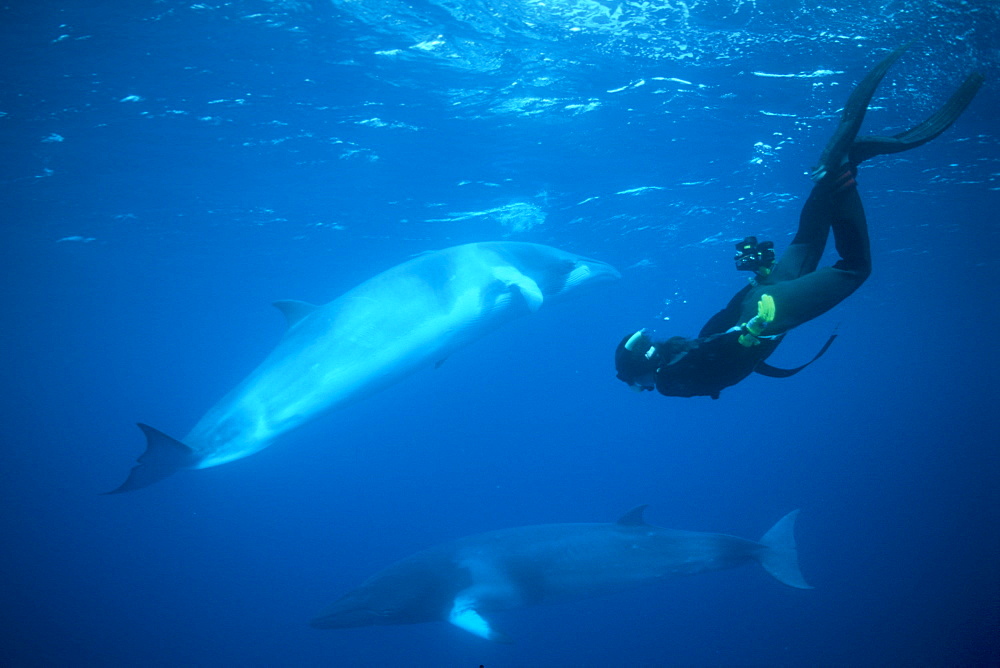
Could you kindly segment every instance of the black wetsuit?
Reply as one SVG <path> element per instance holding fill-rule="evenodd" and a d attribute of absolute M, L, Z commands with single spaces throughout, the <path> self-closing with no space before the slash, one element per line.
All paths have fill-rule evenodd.
<path fill-rule="evenodd" d="M 658 391 L 671 396 L 717 396 L 721 389 L 736 384 L 755 371 L 774 376 L 790 375 L 799 369 L 784 372 L 762 363 L 774 351 L 787 331 L 824 313 L 853 293 L 871 274 L 871 258 L 866 217 L 854 179 L 856 169 L 846 169 L 840 177 L 824 179 L 814 187 L 800 214 L 799 227 L 791 244 L 768 276 L 756 280 L 735 294 L 726 307 L 714 315 L 702 328 L 697 339 L 685 343 L 685 355 L 657 369 L 655 380 Z M 756 315 L 759 301 L 764 294 L 770 295 L 775 301 L 775 319 L 768 327 L 759 345 L 747 347 L 739 343 L 740 331 L 729 331 L 746 323 Z M 831 229 L 840 258 L 833 266 L 817 269 Z M 686 364 L 697 365 L 698 373 L 684 373 Z M 682 387 L 678 378 L 684 378 Z"/>
<path fill-rule="evenodd" d="M 857 165 L 872 157 L 909 150 L 936 138 L 958 118 L 977 93 L 985 78 L 979 72 L 969 75 L 954 94 L 939 110 L 914 128 L 890 137 L 857 135 L 874 91 L 887 71 L 906 49 L 905 45 L 891 52 L 864 77 L 847 100 L 840 122 L 811 176 L 817 182 L 802 210 L 796 236 L 771 273 L 740 290 L 724 309 L 708 320 L 696 339 L 672 338 L 635 353 L 629 347 L 636 335 L 623 340 L 615 354 L 619 378 L 630 385 L 650 389 L 639 381 L 651 364 L 656 389 L 667 396 L 719 396 L 719 392 L 755 372 L 776 377 L 790 376 L 805 367 L 786 370 L 773 368 L 765 362 L 787 331 L 830 310 L 856 290 L 871 274 L 871 258 L 866 218 L 854 178 Z M 741 345 L 742 328 L 757 314 L 759 300 L 766 294 L 774 299 L 775 317 L 757 338 L 757 345 Z M 833 266 L 817 269 L 831 229 L 840 258 Z M 831 337 L 815 357 L 823 354 L 835 337 Z"/>

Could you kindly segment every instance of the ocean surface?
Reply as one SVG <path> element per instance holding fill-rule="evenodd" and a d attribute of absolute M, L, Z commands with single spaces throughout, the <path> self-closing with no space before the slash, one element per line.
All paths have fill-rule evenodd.
<path fill-rule="evenodd" d="M 1000 429 L 997 414 L 1000 324 L 1000 7 L 992 0 L 661 0 L 342 0 L 326 1 L 24 0 L 0 3 L 0 185 L 3 297 L 0 423 L 0 666 L 1000 666 Z M 271 350 L 285 328 L 275 300 L 322 302 L 421 252 L 486 239 L 543 243 L 612 263 L 622 280 L 522 319 L 375 396 L 311 423 L 258 454 L 218 467 L 176 475 L 147 489 L 111 496 L 145 446 L 137 421 L 180 437 Z M 870 225 L 875 272 L 860 290 L 830 313 L 793 331 L 770 361 L 787 368 L 808 361 L 832 332 L 838 339 L 825 356 L 793 379 L 749 378 L 714 401 L 634 394 L 614 378 L 613 351 L 622 336 L 641 327 L 690 336 L 746 282 L 732 264 L 735 242 L 751 234 L 787 247 L 816 161 L 854 84 L 888 51 L 910 41 L 913 46 L 882 82 L 863 132 L 892 135 L 922 121 L 975 69 L 988 77 L 978 97 L 950 131 L 918 150 L 865 162 L 858 178 Z M 653 525 L 758 538 L 781 516 L 798 507 L 799 562 L 813 591 L 786 588 L 757 565 L 663 582 L 616 595 L 488 615 L 515 643 L 495 645 L 443 622 L 328 631 L 310 628 L 309 619 L 381 568 L 424 548 L 470 534 L 513 526 L 565 522 L 611 522 L 639 503 Z"/>

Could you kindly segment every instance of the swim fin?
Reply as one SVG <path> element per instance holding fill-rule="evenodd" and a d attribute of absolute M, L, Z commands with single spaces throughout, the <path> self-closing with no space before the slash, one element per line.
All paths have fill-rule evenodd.
<path fill-rule="evenodd" d="M 968 76 L 944 106 L 919 125 L 909 130 L 891 137 L 867 136 L 857 138 L 849 151 L 849 159 L 852 164 L 857 164 L 874 156 L 905 151 L 921 145 L 935 138 L 945 131 L 964 111 L 975 96 L 986 78 L 977 72 Z"/>
<path fill-rule="evenodd" d="M 855 88 L 846 103 L 838 127 L 822 153 L 818 164 L 814 169 L 810 177 L 815 181 L 819 181 L 829 172 L 847 164 L 849 160 L 849 152 L 861 127 L 864 117 L 875 91 L 888 70 L 910 45 L 908 44 L 897 48 L 873 68 Z"/>
<path fill-rule="evenodd" d="M 979 72 L 969 75 L 945 105 L 923 122 L 911 129 L 891 137 L 877 136 L 857 137 L 870 101 L 877 87 L 888 70 L 910 45 L 905 45 L 895 50 L 868 73 L 851 94 L 844 109 L 839 126 L 823 151 L 819 163 L 812 172 L 811 178 L 818 182 L 830 173 L 846 165 L 854 166 L 875 156 L 909 150 L 932 140 L 943 132 L 961 115 L 977 93 L 985 79 Z"/>

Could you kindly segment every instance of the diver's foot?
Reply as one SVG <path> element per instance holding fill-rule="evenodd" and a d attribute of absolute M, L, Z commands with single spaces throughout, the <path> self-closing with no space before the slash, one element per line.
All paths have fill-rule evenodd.
<path fill-rule="evenodd" d="M 856 87 L 850 96 L 844 108 L 839 126 L 825 148 L 817 165 L 811 173 L 812 180 L 818 182 L 831 172 L 850 163 L 850 149 L 854 142 L 862 123 L 869 104 L 877 87 L 888 70 L 909 46 L 908 44 L 896 49 L 871 70 Z"/>
<path fill-rule="evenodd" d="M 825 187 L 825 192 L 832 194 L 837 194 L 857 186 L 856 178 L 857 174 L 857 167 L 849 164 L 843 167 L 837 172 L 831 172 L 827 178 L 823 180 L 822 185 L 817 187 Z"/>

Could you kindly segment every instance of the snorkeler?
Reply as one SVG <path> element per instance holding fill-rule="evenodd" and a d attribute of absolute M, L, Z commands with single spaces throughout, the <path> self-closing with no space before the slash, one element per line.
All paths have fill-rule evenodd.
<path fill-rule="evenodd" d="M 801 212 L 798 230 L 790 246 L 776 263 L 772 244 L 749 237 L 737 245 L 736 268 L 755 272 L 748 285 L 738 292 L 723 310 L 712 317 L 694 339 L 675 337 L 655 343 L 644 329 L 624 337 L 615 352 L 616 377 L 639 391 L 655 389 L 668 397 L 710 396 L 717 399 L 721 390 L 739 382 L 753 372 L 772 377 L 789 377 L 812 362 L 794 369 L 780 369 L 765 363 L 789 330 L 828 311 L 855 291 L 871 273 L 871 258 L 866 219 L 855 181 L 858 164 L 875 156 L 909 150 L 936 138 L 959 117 L 984 83 L 981 73 L 970 74 L 945 105 L 917 127 L 891 137 L 857 136 L 872 96 L 885 73 L 906 49 L 906 45 L 893 51 L 860 82 L 847 101 L 839 124 L 811 175 L 815 185 Z M 840 259 L 832 266 L 817 269 L 831 229 Z M 812 361 L 824 353 L 836 336 L 830 338 Z"/>

